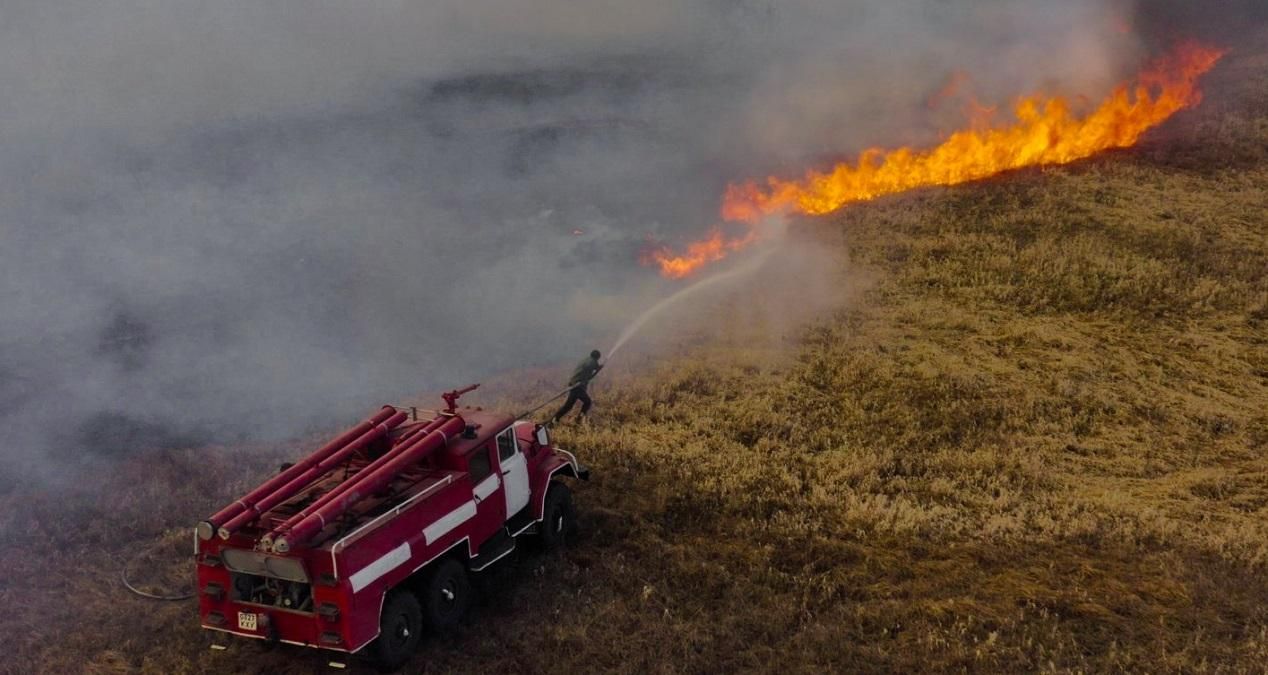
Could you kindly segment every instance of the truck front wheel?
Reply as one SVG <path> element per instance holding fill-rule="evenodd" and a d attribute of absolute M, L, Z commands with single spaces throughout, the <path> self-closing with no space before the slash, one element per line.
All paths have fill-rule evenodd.
<path fill-rule="evenodd" d="M 548 551 L 556 549 L 563 545 L 567 538 L 573 534 L 576 528 L 575 513 L 569 488 L 561 483 L 552 482 L 548 489 L 543 510 L 543 519 L 540 525 L 539 540 L 542 549 Z"/>
<path fill-rule="evenodd" d="M 464 564 L 452 558 L 448 558 L 439 562 L 428 577 L 422 591 L 424 617 L 429 627 L 435 631 L 445 631 L 456 626 L 468 609 L 471 602 L 471 588 Z"/>
<path fill-rule="evenodd" d="M 403 589 L 397 589 L 388 593 L 385 599 L 380 620 L 380 635 L 371 645 L 370 655 L 377 666 L 386 671 L 395 671 L 405 664 L 416 650 L 422 632 L 422 612 L 417 598 L 411 593 Z"/>

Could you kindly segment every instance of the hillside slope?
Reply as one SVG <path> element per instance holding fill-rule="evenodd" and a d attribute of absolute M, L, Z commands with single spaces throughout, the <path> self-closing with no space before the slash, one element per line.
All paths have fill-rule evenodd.
<path fill-rule="evenodd" d="M 845 279 L 832 310 L 781 339 L 748 295 L 733 295 L 699 317 L 666 355 L 641 360 L 600 382 L 594 424 L 560 428 L 558 438 L 593 466 L 595 479 L 578 490 L 584 530 L 576 544 L 556 558 L 528 557 L 482 582 L 492 592 L 452 640 L 426 640 L 415 669 L 429 672 L 1036 671 L 1260 672 L 1268 657 L 1268 184 L 1268 56 L 1233 53 L 1209 80 L 1210 100 L 1132 149 L 1068 167 L 1016 173 L 978 184 L 906 195 L 796 225 L 793 237 L 830 246 Z M 297 448 L 184 451 L 138 457 L 101 469 L 94 484 L 52 496 L 11 484 L 0 498 L 0 598 L 5 672 L 309 672 L 323 663 L 313 652 L 244 645 L 228 653 L 208 653 L 188 603 L 150 603 L 125 594 L 114 580 L 119 566 L 158 537 L 171 568 L 141 570 L 150 579 L 187 572 L 188 526 Z M 532 400 L 555 383 L 543 374 L 502 388 L 508 405 Z"/>
<path fill-rule="evenodd" d="M 599 564 L 618 588 L 601 587 L 565 645 L 606 644 L 603 664 L 800 671 L 1037 670 L 1260 671 L 1268 654 L 1265 508 L 1268 504 L 1268 113 L 1263 58 L 1235 58 L 1211 84 L 1220 93 L 1141 148 L 1072 167 L 1017 174 L 986 184 L 917 194 L 849 210 L 806 228 L 845 232 L 852 263 L 881 272 L 864 301 L 807 330 L 793 366 L 764 373 L 724 353 L 706 351 L 606 395 L 619 401 L 607 415 L 616 422 L 568 439 L 596 457 L 598 484 L 582 497 L 611 509 L 595 536 L 612 548 Z M 634 561 L 655 561 L 640 574 L 623 573 Z"/>

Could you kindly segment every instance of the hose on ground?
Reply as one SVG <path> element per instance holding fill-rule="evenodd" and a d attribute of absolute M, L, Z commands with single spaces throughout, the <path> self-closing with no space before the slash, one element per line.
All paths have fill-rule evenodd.
<path fill-rule="evenodd" d="M 140 559 L 154 550 L 157 545 L 145 549 L 139 554 L 126 561 L 120 572 L 120 580 L 126 589 L 136 595 L 149 599 L 161 601 L 177 601 L 186 600 L 194 597 L 195 593 L 191 591 L 187 593 L 167 595 L 151 593 L 146 591 L 141 590 L 132 584 L 129 579 L 128 574 L 130 567 Z"/>

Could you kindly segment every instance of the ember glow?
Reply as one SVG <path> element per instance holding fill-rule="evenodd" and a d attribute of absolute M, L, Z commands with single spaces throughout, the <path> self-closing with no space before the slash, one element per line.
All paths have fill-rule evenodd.
<path fill-rule="evenodd" d="M 759 239 L 758 224 L 763 216 L 788 213 L 823 215 L 853 203 L 927 186 L 954 185 L 984 178 L 1017 168 L 1070 163 L 1108 149 L 1133 146 L 1144 132 L 1202 100 L 1196 81 L 1222 58 L 1224 50 L 1189 43 L 1151 65 L 1138 78 L 1134 86 L 1123 84 L 1094 110 L 1082 116 L 1074 112 L 1069 98 L 1029 96 L 1014 104 L 1015 121 L 1007 125 L 958 131 L 931 149 L 868 149 L 855 162 L 838 164 L 829 171 L 809 170 L 801 180 L 787 180 L 775 177 L 728 186 L 721 209 L 723 220 L 749 224 L 748 234 L 728 240 L 716 227 L 705 240 L 688 245 L 686 252 L 680 255 L 660 248 L 649 261 L 659 265 L 663 276 L 678 279 Z"/>

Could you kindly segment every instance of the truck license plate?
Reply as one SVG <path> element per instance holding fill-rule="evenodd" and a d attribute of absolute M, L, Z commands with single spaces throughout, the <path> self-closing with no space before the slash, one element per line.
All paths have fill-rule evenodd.
<path fill-rule="evenodd" d="M 253 612 L 238 612 L 238 628 L 244 630 L 257 630 L 257 614 Z"/>

